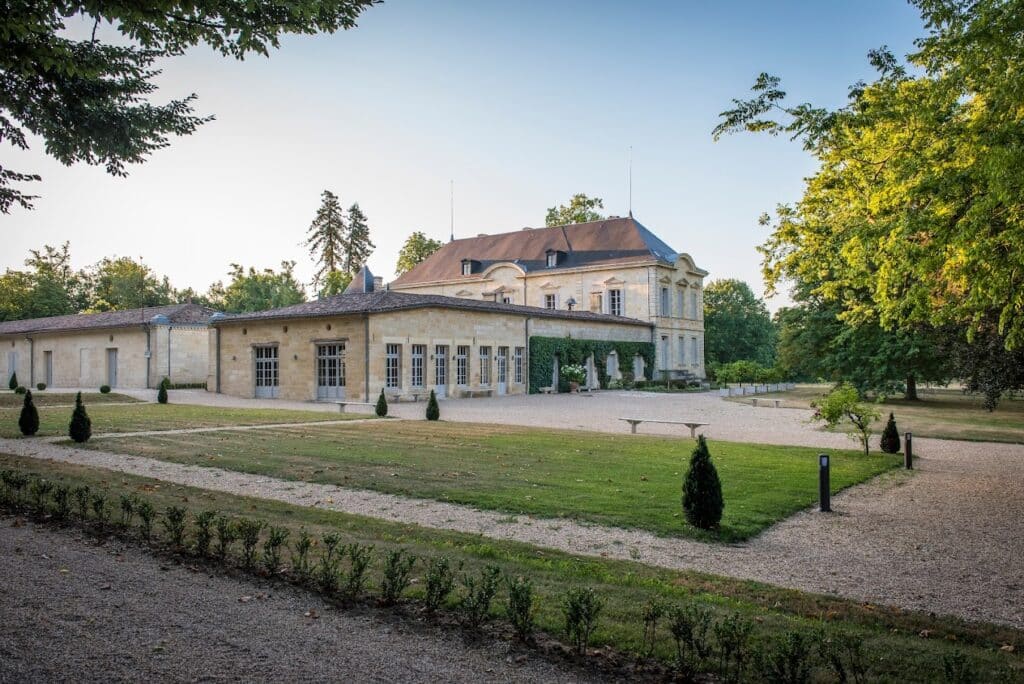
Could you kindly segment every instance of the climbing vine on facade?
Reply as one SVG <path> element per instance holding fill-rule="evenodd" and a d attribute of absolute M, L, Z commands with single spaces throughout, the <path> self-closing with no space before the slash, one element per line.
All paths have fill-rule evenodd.
<path fill-rule="evenodd" d="M 633 368 L 633 359 L 638 355 L 644 359 L 644 375 L 648 381 L 652 379 L 655 365 L 655 352 L 653 342 L 627 342 L 577 339 L 566 337 L 554 337 L 534 336 L 529 339 L 529 376 L 531 393 L 538 393 L 540 388 L 550 386 L 552 381 L 553 360 L 558 357 L 560 365 L 572 363 L 585 366 L 589 356 L 593 354 L 600 387 L 607 388 L 609 379 L 607 373 L 607 356 L 614 351 L 618 357 L 619 369 L 624 373 L 631 373 Z M 559 391 L 567 391 L 567 381 L 563 378 L 559 378 Z"/>

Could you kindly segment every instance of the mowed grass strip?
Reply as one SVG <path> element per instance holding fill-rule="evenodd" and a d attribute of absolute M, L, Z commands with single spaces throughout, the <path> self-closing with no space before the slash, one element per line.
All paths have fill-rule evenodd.
<path fill-rule="evenodd" d="M 382 579 L 382 557 L 389 550 L 400 547 L 418 558 L 408 596 L 423 597 L 425 559 L 446 556 L 466 575 L 476 576 L 485 565 L 498 566 L 506 577 L 522 576 L 534 583 L 537 627 L 554 635 L 563 636 L 562 599 L 570 587 L 591 587 L 606 601 L 592 644 L 607 645 L 635 654 L 643 652 L 641 607 L 654 598 L 675 605 L 695 603 L 711 610 L 718 619 L 736 612 L 755 622 L 752 640 L 757 645 L 791 630 L 810 636 L 823 627 L 843 637 L 863 637 L 868 681 L 932 682 L 942 680 L 943 657 L 956 649 L 964 653 L 982 682 L 1005 677 L 1010 667 L 1019 675 L 1024 667 L 1020 654 L 1024 644 L 1024 633 L 1013 628 L 900 610 L 695 572 L 669 571 L 627 561 L 580 557 L 514 542 L 481 539 L 478 535 L 433 530 L 405 524 L 196 489 L 105 470 L 0 454 L 0 469 L 13 468 L 72 485 L 88 484 L 94 492 L 104 492 L 116 518 L 120 494 L 136 494 L 151 502 L 160 513 L 169 505 L 186 506 L 192 515 L 203 510 L 215 510 L 228 515 L 263 519 L 268 524 L 290 528 L 292 542 L 303 527 L 317 538 L 328 530 L 338 533 L 345 543 L 356 542 L 375 546 L 375 560 L 370 572 L 369 593 L 377 594 Z M 670 661 L 674 648 L 663 620 L 655 655 Z M 507 590 L 503 586 L 491 612 L 501 616 Z M 814 681 L 834 681 L 820 666 L 813 673 Z M 193 543 L 190 531 L 185 543 Z M 159 522 L 154 533 L 162 534 Z"/>
<path fill-rule="evenodd" d="M 373 417 L 356 414 L 340 414 L 310 411 L 269 409 L 228 408 L 174 404 L 163 405 L 151 403 L 118 406 L 92 405 L 85 402 L 92 424 L 92 434 L 197 428 L 325 421 Z M 72 408 L 51 408 L 39 406 L 40 424 L 39 436 L 52 436 L 67 435 Z M 21 408 L 0 408 L 0 437 L 22 437 L 17 423 Z"/>
<path fill-rule="evenodd" d="M 819 449 L 710 441 L 709 446 L 723 486 L 725 509 L 720 531 L 708 534 L 687 525 L 681 513 L 681 484 L 694 444 L 694 440 L 471 424 L 383 421 L 371 423 L 264 430 L 254 433 L 172 435 L 98 440 L 92 448 L 288 479 L 330 484 L 470 505 L 485 509 L 555 518 L 568 518 L 619 527 L 644 529 L 663 536 L 683 536 L 722 541 L 744 540 L 817 501 Z M 865 456 L 853 451 L 832 452 L 832 488 L 834 492 L 871 478 L 897 465 L 897 458 L 879 455 Z"/>
<path fill-rule="evenodd" d="M 901 435 L 911 431 L 914 436 L 977 441 L 1024 443 L 1024 399 L 1004 397 L 994 411 L 990 412 L 985 409 L 980 395 L 968 395 L 957 389 L 947 388 L 918 389 L 919 400 L 909 402 L 901 397 L 888 398 L 876 405 L 882 417 L 873 426 L 873 432 L 877 435 L 881 433 L 890 412 L 894 414 Z M 794 408 L 810 408 L 810 402 L 821 400 L 832 388 L 828 385 L 800 385 L 791 391 L 766 395 L 758 399 L 784 399 L 783 406 Z M 730 397 L 729 401 L 751 404 L 754 397 Z M 854 428 L 846 422 L 835 428 L 840 431 L 852 432 Z M 877 448 L 877 436 L 872 443 Z"/>
<path fill-rule="evenodd" d="M 69 406 L 74 404 L 76 393 L 40 391 L 30 388 L 33 394 L 33 402 L 37 407 L 58 405 Z M 124 394 L 110 393 L 97 393 L 82 393 L 83 400 L 86 404 L 95 403 L 138 403 L 142 401 Z M 16 407 L 20 409 L 24 401 L 24 396 L 11 392 L 1 392 L 0 397 L 0 408 Z"/>

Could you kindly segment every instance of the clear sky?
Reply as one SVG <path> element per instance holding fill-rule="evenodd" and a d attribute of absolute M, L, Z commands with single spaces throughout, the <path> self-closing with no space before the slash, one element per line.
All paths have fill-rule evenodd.
<path fill-rule="evenodd" d="M 604 199 L 607 214 L 627 213 L 627 153 L 633 147 L 633 215 L 674 248 L 692 255 L 714 278 L 737 277 L 762 290 L 757 247 L 766 236 L 756 217 L 799 196 L 802 178 L 814 168 L 797 143 L 765 136 L 737 135 L 713 144 L 710 132 L 732 97 L 745 97 L 758 72 L 777 73 L 793 98 L 831 106 L 843 103 L 849 84 L 871 76 L 866 51 L 886 43 L 901 56 L 924 31 L 916 10 L 900 0 L 822 0 L 803 2 L 495 2 L 391 0 L 366 12 L 356 30 L 325 36 L 288 38 L 278 52 L 240 62 L 200 48 L 164 64 L 158 98 L 198 94 L 197 113 L 217 116 L 192 136 L 178 139 L 122 179 L 83 165 L 67 168 L 45 156 L 41 140 L 27 154 L 4 150 L 5 166 L 44 175 L 36 210 L 0 217 L 5 228 L 0 267 L 20 268 L 29 249 L 69 240 L 76 268 L 110 255 L 138 257 L 177 286 L 202 290 L 226 276 L 229 263 L 276 268 L 283 259 L 298 261 L 297 274 L 308 282 L 314 267 L 301 243 L 325 188 L 336 192 L 345 206 L 357 201 L 368 216 L 376 248 L 369 268 L 390 280 L 401 243 L 415 229 L 444 240 L 449 234 L 449 180 L 455 183 L 455 234 L 462 237 L 542 225 L 546 209 L 581 191 Z"/>

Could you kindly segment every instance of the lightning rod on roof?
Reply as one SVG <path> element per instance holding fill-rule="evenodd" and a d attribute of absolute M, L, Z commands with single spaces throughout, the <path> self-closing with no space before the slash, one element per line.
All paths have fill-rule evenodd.
<path fill-rule="evenodd" d="M 450 179 L 450 241 L 454 241 L 454 181 Z"/>
<path fill-rule="evenodd" d="M 628 181 L 628 216 L 632 219 L 632 147 L 629 145 L 628 152 L 628 171 L 627 175 Z"/>

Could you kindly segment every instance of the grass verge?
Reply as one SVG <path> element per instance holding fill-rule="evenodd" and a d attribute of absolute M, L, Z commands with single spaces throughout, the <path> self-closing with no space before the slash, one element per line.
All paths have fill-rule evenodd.
<path fill-rule="evenodd" d="M 690 440 L 461 423 L 402 421 L 262 430 L 256 433 L 210 433 L 106 439 L 90 442 L 91 448 L 287 479 L 330 484 L 464 504 L 491 510 L 588 521 L 605 525 L 644 529 L 663 536 L 682 536 L 721 541 L 742 541 L 817 501 L 817 449 L 713 441 L 709 446 L 722 483 L 726 507 L 719 532 L 706 533 L 687 525 L 681 514 L 681 484 L 694 443 Z M 898 459 L 880 454 L 866 457 L 854 451 L 833 452 L 831 484 L 834 492 L 871 478 L 898 465 Z"/>
<path fill-rule="evenodd" d="M 288 528 L 293 540 L 302 527 L 316 536 L 329 531 L 338 533 L 344 541 L 375 545 L 377 558 L 371 568 L 369 591 L 376 594 L 382 579 L 383 553 L 400 547 L 418 559 L 413 571 L 415 581 L 406 595 L 414 599 L 422 598 L 425 560 L 444 555 L 474 576 L 487 565 L 497 566 L 506 577 L 528 577 L 534 584 L 537 627 L 558 636 L 564 628 L 560 602 L 570 588 L 584 586 L 594 589 L 606 603 L 591 643 L 634 654 L 644 652 L 642 607 L 653 599 L 676 605 L 698 606 L 710 610 L 717 619 L 736 613 L 752 622 L 751 648 L 771 648 L 782 635 L 795 632 L 811 638 L 824 628 L 837 640 L 862 640 L 868 680 L 910 681 L 942 681 L 944 663 L 958 653 L 980 682 L 1021 676 L 1024 662 L 1019 654 L 1024 641 L 1021 630 L 868 605 L 749 582 L 689 572 L 672 572 L 623 561 L 582 558 L 518 543 L 486 540 L 467 534 L 430 530 L 414 526 L 200 490 L 103 470 L 0 454 L 0 469 L 16 469 L 70 485 L 86 484 L 105 495 L 113 508 L 121 494 L 136 494 L 162 511 L 167 505 L 187 506 L 193 514 L 206 510 L 259 519 L 270 525 Z M 655 656 L 662 661 L 671 661 L 674 646 L 663 625 L 655 641 Z M 821 659 L 813 656 L 815 682 L 832 680 Z M 502 589 L 491 615 L 498 616 L 505 596 Z"/>
<path fill-rule="evenodd" d="M 39 391 L 30 388 L 33 394 L 33 402 L 37 407 L 50 406 L 74 406 L 76 393 L 44 391 Z M 142 401 L 127 395 L 114 393 L 103 394 L 98 393 L 82 393 L 83 402 L 87 404 L 120 403 L 138 403 Z M 24 396 L 11 392 L 2 392 L 0 396 L 0 408 L 20 408 L 23 404 Z"/>

